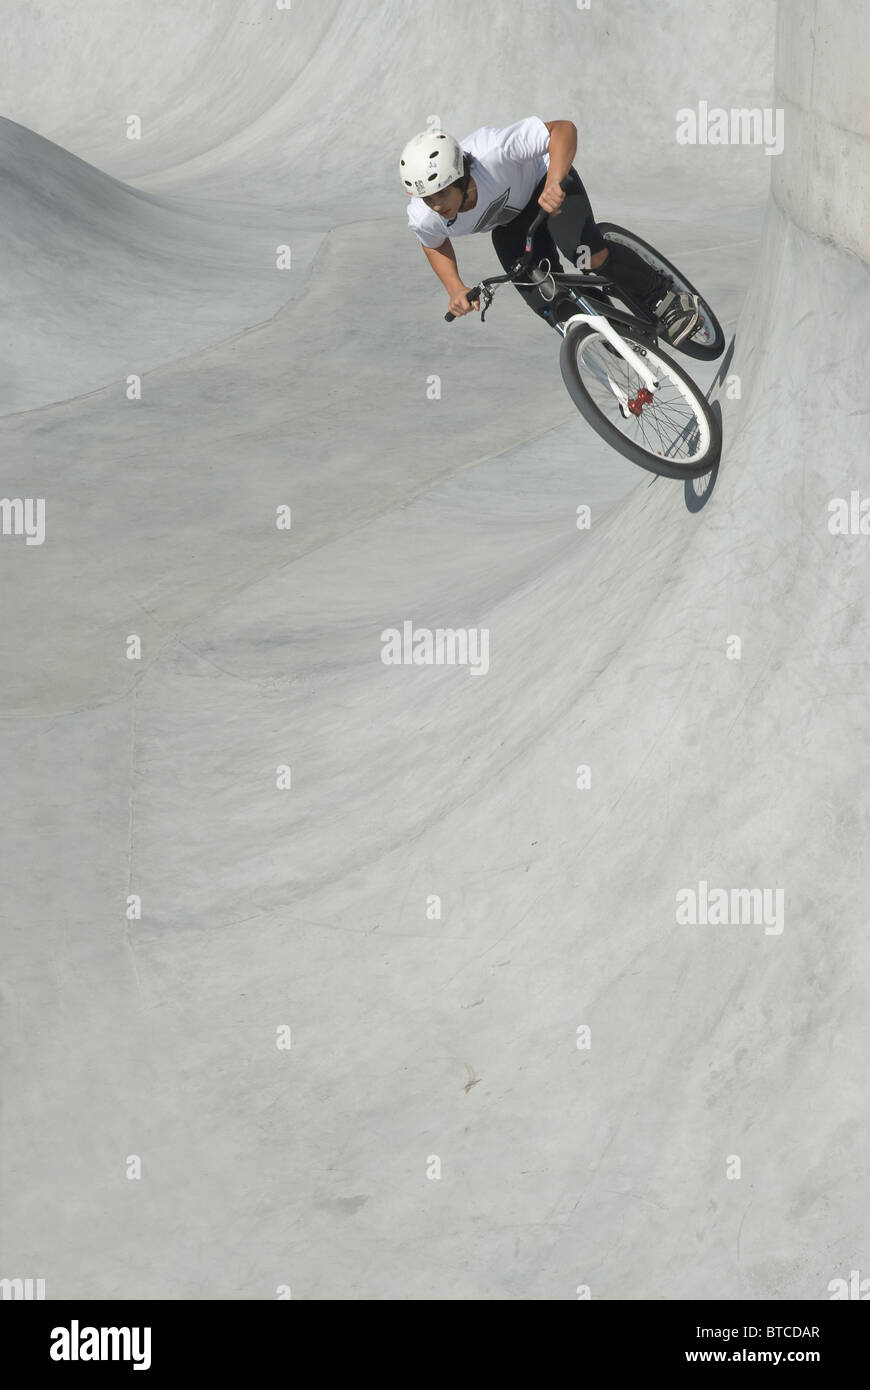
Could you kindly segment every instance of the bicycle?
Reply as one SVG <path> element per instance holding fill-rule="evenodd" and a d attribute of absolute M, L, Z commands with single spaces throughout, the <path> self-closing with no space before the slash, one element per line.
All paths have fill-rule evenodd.
<path fill-rule="evenodd" d="M 575 300 L 578 311 L 562 321 L 550 320 L 563 339 L 560 354 L 562 377 L 573 401 L 593 429 L 623 456 L 654 473 L 672 478 L 688 479 L 703 476 L 715 466 L 721 453 L 721 427 L 699 387 L 658 344 L 656 317 L 603 273 L 555 272 L 547 259 L 535 261 L 533 239 L 548 214 L 542 209 L 529 227 L 523 254 L 506 275 L 489 277 L 467 292 L 468 302 L 481 304 L 481 323 L 494 299 L 495 287 L 505 283 L 535 285 L 548 301 Z M 629 246 L 680 290 L 697 294 L 693 286 L 669 261 L 636 234 L 609 222 L 598 224 L 606 241 Z M 693 334 L 674 349 L 698 360 L 714 360 L 725 350 L 724 334 L 708 303 L 699 295 L 701 317 Z M 451 323 L 456 316 L 448 312 L 444 320 Z M 611 302 L 619 298 L 625 310 Z"/>

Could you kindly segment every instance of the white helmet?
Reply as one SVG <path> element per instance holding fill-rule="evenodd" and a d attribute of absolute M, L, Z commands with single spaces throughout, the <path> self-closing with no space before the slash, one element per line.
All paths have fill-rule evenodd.
<path fill-rule="evenodd" d="M 438 192 L 464 176 L 464 158 L 459 144 L 452 136 L 440 131 L 427 131 L 413 137 L 404 148 L 400 162 L 400 174 L 406 193 L 424 196 Z"/>

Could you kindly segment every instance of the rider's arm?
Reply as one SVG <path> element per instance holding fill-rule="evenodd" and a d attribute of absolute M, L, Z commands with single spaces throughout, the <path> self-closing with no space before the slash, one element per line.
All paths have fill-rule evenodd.
<path fill-rule="evenodd" d="M 447 291 L 450 301 L 450 312 L 455 316 L 462 316 L 471 311 L 467 296 L 470 287 L 466 286 L 459 275 L 454 249 L 451 241 L 448 237 L 438 248 L 433 249 L 423 245 L 424 252 L 430 264 Z M 474 309 L 479 308 L 479 299 L 474 302 Z"/>
<path fill-rule="evenodd" d="M 432 268 L 450 295 L 465 288 L 459 274 L 454 248 L 450 238 L 446 238 L 439 248 L 431 248 L 423 245 L 423 251 Z"/>
<path fill-rule="evenodd" d="M 558 185 L 571 169 L 577 149 L 578 135 L 576 124 L 567 120 L 557 120 L 545 124 L 550 134 L 549 151 L 549 166 L 547 182 Z"/>

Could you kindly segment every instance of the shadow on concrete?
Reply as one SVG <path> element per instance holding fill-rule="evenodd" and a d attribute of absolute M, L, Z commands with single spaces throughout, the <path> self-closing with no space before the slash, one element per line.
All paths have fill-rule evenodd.
<path fill-rule="evenodd" d="M 685 501 L 687 510 L 694 513 L 701 511 L 708 503 L 715 489 L 720 465 L 718 461 L 710 473 L 699 479 L 688 479 L 685 485 Z M 719 401 L 711 401 L 712 393 L 721 388 L 724 383 L 735 352 L 736 334 L 734 334 L 725 352 L 716 375 L 707 393 L 707 399 L 711 406 L 711 410 L 721 430 L 723 426 L 723 415 Z"/>

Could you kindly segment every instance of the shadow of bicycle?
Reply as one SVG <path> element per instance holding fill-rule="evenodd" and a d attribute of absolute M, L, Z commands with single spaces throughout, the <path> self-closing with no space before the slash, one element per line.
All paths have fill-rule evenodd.
<path fill-rule="evenodd" d="M 707 475 L 694 479 L 688 479 L 685 484 L 684 497 L 687 510 L 693 513 L 701 511 L 708 504 L 716 485 L 721 457 Z M 717 373 L 706 394 L 712 412 L 721 431 L 723 423 L 721 406 L 718 400 L 712 401 L 710 396 L 724 385 L 735 351 L 736 333 L 729 342 L 718 369 Z"/>

